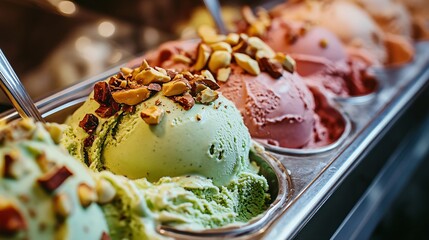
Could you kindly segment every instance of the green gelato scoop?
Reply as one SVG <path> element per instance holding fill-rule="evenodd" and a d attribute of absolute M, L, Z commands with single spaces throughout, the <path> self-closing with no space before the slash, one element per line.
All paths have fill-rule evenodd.
<path fill-rule="evenodd" d="M 107 224 L 100 206 L 97 204 L 96 183 L 85 166 L 67 154 L 65 150 L 58 146 L 57 141 L 61 130 L 58 125 L 52 124 L 45 125 L 28 120 L 23 120 L 0 129 L 0 188 L 0 239 L 106 239 L 109 235 Z"/>
<path fill-rule="evenodd" d="M 93 142 L 89 147 L 84 145 L 90 135 L 80 126 L 80 122 L 89 114 L 97 116 L 96 112 L 101 106 L 94 98 L 94 92 L 87 100 L 69 119 L 67 123 L 69 127 L 62 141 L 71 154 L 88 164 L 91 168 L 99 171 L 105 169 L 117 174 L 123 175 L 132 179 L 146 178 L 150 181 L 156 181 L 162 177 L 167 176 L 172 177 L 186 175 L 197 175 L 212 179 L 214 184 L 218 186 L 226 184 L 249 164 L 248 157 L 250 146 L 250 136 L 239 112 L 232 103 L 221 95 L 215 100 L 207 104 L 196 103 L 193 107 L 187 110 L 178 103 L 158 92 L 148 99 L 134 106 L 134 111 L 119 110 L 115 115 L 106 118 L 97 117 L 99 124 L 92 134 Z M 145 112 L 155 106 L 163 111 L 164 115 L 158 124 L 148 124 L 142 119 L 141 112 Z"/>

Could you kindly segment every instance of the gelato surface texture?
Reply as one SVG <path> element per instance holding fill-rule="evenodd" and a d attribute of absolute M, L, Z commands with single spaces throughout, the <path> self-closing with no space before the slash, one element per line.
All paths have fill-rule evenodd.
<path fill-rule="evenodd" d="M 243 122 L 240 114 L 233 104 L 221 95 L 216 95 L 217 99 L 207 104 L 196 103 L 192 108 L 186 109 L 160 91 L 144 101 L 135 105 L 132 111 L 119 110 L 116 114 L 108 117 L 96 117 L 100 105 L 94 98 L 94 92 L 88 99 L 68 120 L 68 127 L 62 140 L 64 146 L 75 156 L 89 165 L 94 170 L 108 170 L 116 174 L 123 175 L 132 179 L 141 178 L 146 178 L 150 181 L 155 181 L 164 176 L 172 177 L 193 174 L 198 175 L 212 179 L 215 185 L 222 185 L 227 183 L 243 169 L 248 164 L 248 156 L 250 145 L 250 136 Z M 156 124 L 149 124 L 142 119 L 142 114 L 154 108 L 164 112 L 162 119 Z M 97 119 L 98 125 L 90 135 L 79 124 L 88 114 Z M 86 145 L 88 137 L 94 138 L 92 144 Z"/>
<path fill-rule="evenodd" d="M 58 125 L 51 124 L 43 125 L 27 119 L 7 126 L 0 130 L 0 134 L 2 139 L 0 147 L 0 168 L 4 174 L 0 176 L 0 239 L 104 239 L 109 236 L 107 224 L 100 207 L 90 195 L 96 184 L 90 173 L 83 164 L 69 156 L 66 151 L 58 146 L 57 141 L 60 130 Z"/>

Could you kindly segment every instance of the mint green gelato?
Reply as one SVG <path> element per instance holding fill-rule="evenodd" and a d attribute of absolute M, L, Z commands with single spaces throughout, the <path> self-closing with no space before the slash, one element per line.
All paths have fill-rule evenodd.
<path fill-rule="evenodd" d="M 189 110 L 184 110 L 178 103 L 158 93 L 147 100 L 137 105 L 134 113 L 120 112 L 116 115 L 109 118 L 99 118 L 99 123 L 92 146 L 85 148 L 83 143 L 88 134 L 78 124 L 88 112 L 95 115 L 95 111 L 100 105 L 90 96 L 86 102 L 66 121 L 69 126 L 62 141 L 63 145 L 68 149 L 70 153 L 97 171 L 108 170 L 116 174 L 123 175 L 133 179 L 146 178 L 150 181 L 156 181 L 162 177 L 167 176 L 172 177 L 191 174 L 203 176 L 213 179 L 213 183 L 218 186 L 226 184 L 244 168 L 248 165 L 248 155 L 250 147 L 250 136 L 240 114 L 231 101 L 221 96 L 215 101 L 208 105 L 196 104 Z M 158 125 L 148 125 L 140 116 L 140 111 L 156 105 L 164 110 L 166 114 Z"/>
<path fill-rule="evenodd" d="M 0 227 L 0 239 L 89 239 L 101 239 L 102 235 L 109 233 L 103 213 L 99 205 L 93 201 L 89 206 L 82 206 L 78 192 L 78 188 L 82 183 L 94 189 L 96 184 L 87 168 L 82 163 L 74 159 L 63 149 L 58 146 L 56 141 L 61 130 L 58 125 L 35 123 L 30 120 L 24 120 L 6 126 L 0 130 L 1 143 L 0 148 L 0 185 L 0 221 L 3 226 Z M 40 183 L 41 179 L 60 168 L 65 168 L 72 174 L 56 187 L 46 187 Z M 5 226 L 16 226 L 16 221 L 8 217 L 5 206 L 12 206 L 21 218 L 23 225 L 11 232 L 3 232 Z"/>

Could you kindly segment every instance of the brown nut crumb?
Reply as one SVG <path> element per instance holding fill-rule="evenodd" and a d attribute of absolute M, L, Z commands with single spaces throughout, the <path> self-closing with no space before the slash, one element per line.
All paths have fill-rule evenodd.
<path fill-rule="evenodd" d="M 161 108 L 156 107 L 158 106 L 152 106 L 148 108 L 141 111 L 140 115 L 143 120 L 148 124 L 150 125 L 154 125 L 159 124 L 164 116 L 164 110 Z"/>
<path fill-rule="evenodd" d="M 260 74 L 260 69 L 258 64 L 257 61 L 256 61 L 247 55 L 246 54 L 238 53 L 234 53 L 234 57 L 238 65 L 242 68 L 247 72 L 253 75 L 256 75 Z"/>
<path fill-rule="evenodd" d="M 77 190 L 79 199 L 81 206 L 85 208 L 92 204 L 92 203 L 97 201 L 97 194 L 95 190 L 90 186 L 85 183 L 80 183 Z"/>
<path fill-rule="evenodd" d="M 319 46 L 324 49 L 328 47 L 328 43 L 326 39 L 321 39 L 319 42 Z"/>
<path fill-rule="evenodd" d="M 225 68 L 219 68 L 216 75 L 217 80 L 222 82 L 226 82 L 228 80 L 231 73 L 231 68 L 229 67 Z"/>
<path fill-rule="evenodd" d="M 112 101 L 110 105 L 106 105 L 102 104 L 95 112 L 99 117 L 103 118 L 107 118 L 112 116 L 117 112 L 120 110 L 120 106 L 117 102 L 113 101 Z"/>
<path fill-rule="evenodd" d="M 269 60 L 271 59 L 265 58 L 261 58 L 259 61 L 259 63 L 261 67 L 262 70 L 267 72 L 270 76 L 276 79 L 280 78 L 282 75 L 283 71 L 283 67 L 280 63 Z"/>
<path fill-rule="evenodd" d="M 98 118 L 96 116 L 92 114 L 86 114 L 83 119 L 79 122 L 79 127 L 80 127 L 86 132 L 89 134 L 91 134 L 95 131 L 98 126 L 99 122 Z"/>
<path fill-rule="evenodd" d="M 71 202 L 70 203 L 70 199 L 67 194 L 63 193 L 61 193 L 54 196 L 53 201 L 54 212 L 55 212 L 58 218 L 63 219 L 70 215 L 73 209 L 73 206 Z"/>
<path fill-rule="evenodd" d="M 181 96 L 174 96 L 174 98 L 173 99 L 186 110 L 188 110 L 192 108 L 194 106 L 195 102 L 194 98 L 188 93 L 186 93 Z"/>
<path fill-rule="evenodd" d="M 225 51 L 217 51 L 213 52 L 209 60 L 208 67 L 211 72 L 218 72 L 216 71 L 220 68 L 223 68 L 229 66 L 231 62 L 231 55 L 229 52 Z"/>
<path fill-rule="evenodd" d="M 197 59 L 193 67 L 195 71 L 198 71 L 204 68 L 206 65 L 210 56 L 212 51 L 211 50 L 206 44 L 202 43 L 198 46 L 198 48 Z"/>
<path fill-rule="evenodd" d="M 129 105 L 135 105 L 145 100 L 150 97 L 151 91 L 146 86 L 142 86 L 142 87 L 134 89 L 129 89 L 112 92 L 112 96 L 116 103 L 123 103 Z"/>
<path fill-rule="evenodd" d="M 68 178 L 74 174 L 65 166 L 61 166 L 63 167 L 56 168 L 44 174 L 43 176 L 39 177 L 37 181 L 42 188 L 48 192 L 52 192 L 62 185 L 63 182 Z"/>
<path fill-rule="evenodd" d="M 150 84 L 149 84 L 147 88 L 149 88 L 147 89 L 153 91 L 157 92 L 161 91 L 162 88 L 160 84 L 156 83 L 152 83 Z"/>
<path fill-rule="evenodd" d="M 106 82 L 102 81 L 103 82 L 97 82 L 94 86 L 94 100 L 98 102 L 100 104 L 109 104 L 111 99 L 111 94 L 109 86 Z"/>
<path fill-rule="evenodd" d="M 21 231 L 25 231 L 27 228 L 27 224 L 24 217 L 20 211 L 17 206 L 0 196 L 0 236 L 11 236 L 16 234 Z"/>
<path fill-rule="evenodd" d="M 115 189 L 110 182 L 104 179 L 99 179 L 97 182 L 96 186 L 96 190 L 98 198 L 98 203 L 103 204 L 104 204 L 108 203 L 112 201 L 116 195 L 116 191 Z"/>
<path fill-rule="evenodd" d="M 196 100 L 201 103 L 206 104 L 210 103 L 216 100 L 219 96 L 218 97 L 218 92 L 208 88 L 206 89 L 205 89 L 199 93 Z"/>
<path fill-rule="evenodd" d="M 201 121 L 202 120 L 202 116 L 200 114 L 196 114 L 196 119 L 197 121 Z"/>
<path fill-rule="evenodd" d="M 21 167 L 19 163 L 19 152 L 17 151 L 12 151 L 4 155 L 4 161 L 3 172 L 3 176 L 6 178 L 16 179 L 20 177 L 23 174 L 22 171 L 18 171 L 23 168 Z"/>
<path fill-rule="evenodd" d="M 173 96 L 180 95 L 186 92 L 191 89 L 191 87 L 185 78 L 182 80 L 176 80 L 163 84 L 162 89 L 162 93 L 166 96 Z"/>
<path fill-rule="evenodd" d="M 214 77 L 210 71 L 208 70 L 203 70 L 202 69 L 201 74 L 204 78 L 205 79 L 210 80 L 214 82 L 216 81 Z"/>
<path fill-rule="evenodd" d="M 95 139 L 95 136 L 93 135 L 89 135 L 88 137 L 84 139 L 84 147 L 91 147 Z"/>

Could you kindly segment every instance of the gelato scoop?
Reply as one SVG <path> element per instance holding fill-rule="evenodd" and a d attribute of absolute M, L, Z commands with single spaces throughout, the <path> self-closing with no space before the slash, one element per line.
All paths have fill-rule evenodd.
<path fill-rule="evenodd" d="M 327 129 L 320 124 L 314 110 L 314 99 L 301 78 L 295 71 L 295 62 L 290 56 L 273 51 L 267 44 L 257 37 L 250 37 L 245 34 L 232 33 L 226 36 L 216 34 L 214 30 L 202 29 L 200 33 L 201 40 L 169 42 L 163 45 L 156 51 L 144 56 L 152 65 L 175 69 L 186 69 L 190 71 L 210 73 L 220 86 L 219 91 L 227 98 L 233 102 L 240 111 L 252 137 L 268 144 L 288 148 L 305 148 L 329 144 L 336 139 L 328 139 Z M 186 56 L 189 60 L 186 64 L 180 56 Z"/>
<path fill-rule="evenodd" d="M 96 183 L 85 166 L 68 155 L 65 150 L 59 147 L 58 140 L 61 131 L 58 125 L 52 124 L 45 125 L 28 120 L 21 120 L 1 128 L 0 133 L 1 138 L 0 153 L 0 168 L 2 173 L 0 177 L 0 239 L 109 239 L 109 231 L 100 206 L 96 203 L 97 197 L 95 191 Z"/>
<path fill-rule="evenodd" d="M 121 73 L 106 82 L 100 82 L 95 85 L 94 91 L 88 99 L 68 120 L 69 127 L 62 142 L 72 154 L 86 163 L 92 168 L 98 170 L 107 170 L 134 179 L 143 177 L 154 182 L 163 176 L 176 176 L 194 174 L 210 178 L 217 185 L 225 184 L 235 177 L 247 163 L 250 144 L 250 137 L 239 113 L 232 103 L 212 89 L 218 88 L 216 83 L 201 75 L 193 75 L 188 72 L 180 73 L 155 67 L 150 67 L 145 64 L 133 70 L 124 68 Z"/>

